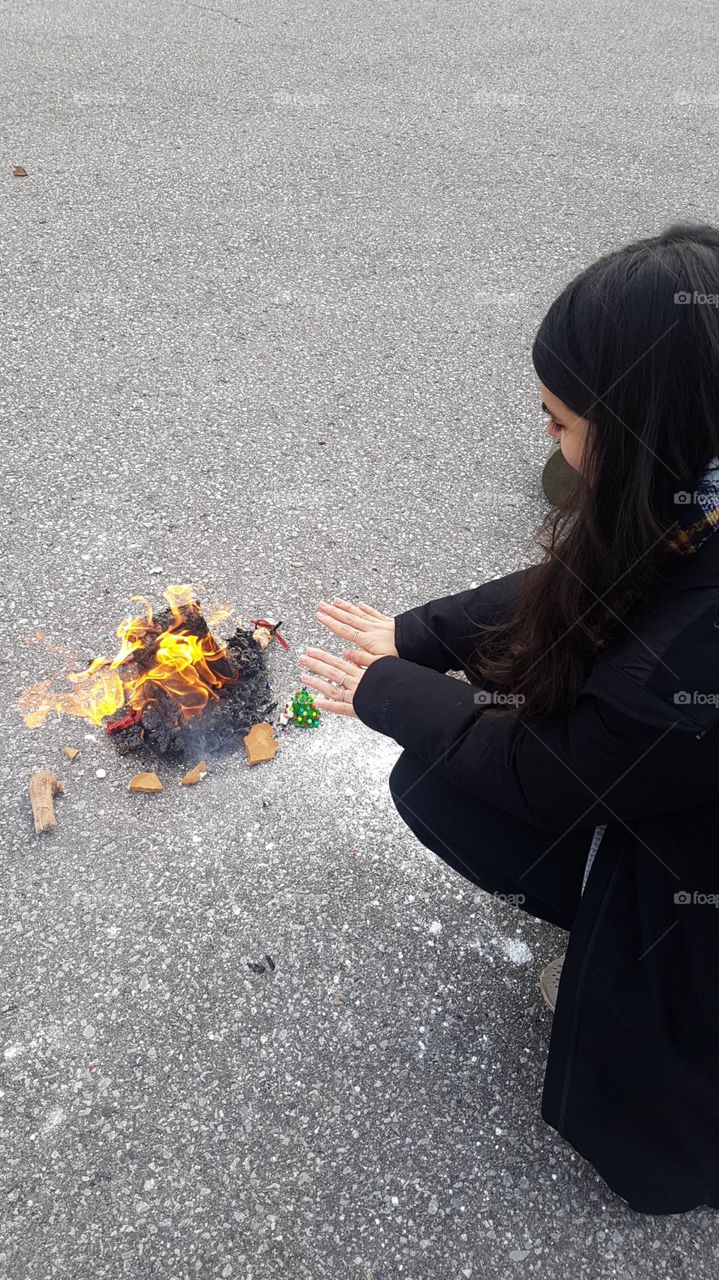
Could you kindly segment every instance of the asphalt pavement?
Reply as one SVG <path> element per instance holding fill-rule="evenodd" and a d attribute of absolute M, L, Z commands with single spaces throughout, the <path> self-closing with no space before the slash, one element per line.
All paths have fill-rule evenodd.
<path fill-rule="evenodd" d="M 287 4 L 2 0 L 3 63 L 0 89 L 2 546 L 0 819 L 1 1045 L 0 1276 L 9 1279 L 135 1277 L 139 1280 L 506 1280 L 640 1280 L 717 1274 L 719 1219 L 711 1209 L 665 1218 L 634 1214 L 538 1115 L 551 1018 L 536 989 L 540 966 L 563 949 L 563 934 L 476 890 L 416 843 L 393 808 L 386 779 L 400 748 L 357 723 L 326 718 L 317 730 L 285 732 L 275 761 L 249 768 L 242 751 L 216 761 L 200 787 L 180 789 L 178 768 L 161 761 L 162 794 L 130 795 L 132 766 L 92 724 L 56 717 L 30 731 L 16 711 L 19 694 L 63 661 L 35 633 L 87 660 L 108 650 L 134 593 L 157 598 L 169 583 L 202 583 L 203 600 L 232 603 L 241 617 L 279 617 L 292 649 L 269 649 L 270 680 L 281 702 L 299 682 L 298 651 L 327 641 L 314 617 L 319 597 L 364 598 L 390 614 L 532 562 L 532 533 L 545 510 L 539 476 L 549 447 L 528 351 L 542 313 L 569 277 L 603 252 L 683 217 L 716 221 L 716 19 L 709 1 L 644 5 L 412 1 Z M 34 835 L 26 782 L 37 767 L 52 767 L 65 784 L 54 835 Z"/>

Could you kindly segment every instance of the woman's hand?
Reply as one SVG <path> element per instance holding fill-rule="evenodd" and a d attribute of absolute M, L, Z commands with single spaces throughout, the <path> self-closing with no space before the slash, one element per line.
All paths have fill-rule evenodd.
<path fill-rule="evenodd" d="M 383 614 L 363 602 L 356 605 L 335 597 L 331 605 L 322 600 L 316 617 L 319 622 L 340 639 L 349 642 L 352 647 L 343 651 L 343 657 L 363 668 L 376 658 L 383 656 L 399 656 L 395 644 L 394 617 Z"/>
<path fill-rule="evenodd" d="M 315 674 L 305 677 L 303 682 L 324 696 L 316 699 L 319 710 L 347 716 L 356 716 L 353 706 L 354 693 L 366 668 L 381 656 L 399 656 L 394 641 L 394 618 L 383 614 L 363 602 L 355 605 L 335 597 L 331 605 L 322 600 L 316 617 L 321 624 L 341 639 L 350 642 L 353 647 L 346 649 L 341 657 L 316 648 L 310 648 L 299 659 L 300 664 Z"/>
<path fill-rule="evenodd" d="M 316 698 L 316 705 L 322 711 L 348 716 L 356 716 L 353 705 L 353 696 L 366 668 L 327 652 L 314 648 L 310 648 L 298 660 L 301 665 L 316 674 L 312 676 L 303 676 L 303 683 L 325 696 Z M 375 658 L 369 658 L 369 662 L 375 661 Z"/>

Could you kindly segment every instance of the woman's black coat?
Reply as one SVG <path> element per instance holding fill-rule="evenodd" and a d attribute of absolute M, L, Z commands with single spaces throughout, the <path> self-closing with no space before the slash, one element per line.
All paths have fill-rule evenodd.
<path fill-rule="evenodd" d="M 576 707 L 565 717 L 534 729 L 509 716 L 489 714 L 475 702 L 471 654 L 477 621 L 497 618 L 528 569 L 397 615 L 395 656 L 379 658 L 364 673 L 353 700 L 360 720 L 391 737 L 461 789 L 550 832 L 586 828 L 588 849 L 595 824 L 607 823 L 570 935 L 552 1028 L 542 1101 L 542 1115 L 636 1211 L 655 1214 L 682 1212 L 705 1204 L 719 1209 L 719 533 L 671 569 L 666 588 L 636 629 L 628 630 L 592 668 Z M 444 673 L 462 670 L 473 685 Z"/>

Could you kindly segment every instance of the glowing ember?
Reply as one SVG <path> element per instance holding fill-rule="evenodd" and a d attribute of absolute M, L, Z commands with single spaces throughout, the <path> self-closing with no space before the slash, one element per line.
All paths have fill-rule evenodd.
<path fill-rule="evenodd" d="M 142 613 L 125 619 L 116 632 L 121 644 L 114 658 L 97 657 L 85 671 L 63 673 L 71 688 L 57 691 L 54 679 L 43 681 L 24 692 L 18 706 L 28 727 L 43 725 L 50 713 L 83 717 L 98 725 L 125 707 L 129 715 L 113 728 L 118 729 L 139 723 L 148 707 L 166 707 L 169 699 L 176 715 L 184 722 L 201 715 L 226 686 L 236 683 L 241 674 L 227 647 L 213 636 L 190 586 L 170 586 L 163 596 L 170 606 L 170 616 L 155 617 L 150 603 L 143 597 L 134 597 L 145 605 Z M 225 608 L 211 615 L 213 624 L 226 619 L 232 613 Z"/>

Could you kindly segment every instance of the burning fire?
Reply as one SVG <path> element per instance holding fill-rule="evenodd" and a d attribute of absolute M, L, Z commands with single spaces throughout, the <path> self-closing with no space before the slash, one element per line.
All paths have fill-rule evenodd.
<path fill-rule="evenodd" d="M 132 597 L 145 605 L 142 613 L 125 619 L 116 631 L 121 645 L 114 658 L 97 657 L 84 671 L 68 671 L 63 674 L 73 688 L 60 692 L 53 688 L 54 679 L 45 680 L 25 691 L 18 703 L 26 725 L 33 728 L 43 725 L 51 712 L 87 718 L 97 726 L 124 707 L 128 708 L 127 725 L 136 722 L 149 704 L 157 701 L 160 689 L 169 695 L 181 716 L 187 720 L 202 713 L 210 700 L 218 698 L 220 689 L 237 681 L 238 676 L 228 658 L 228 651 L 206 626 L 191 625 L 202 618 L 192 586 L 170 586 L 164 594 L 173 619 L 164 629 L 154 616 L 150 602 L 143 597 Z M 214 625 L 232 615 L 231 609 L 216 610 L 207 621 Z"/>

